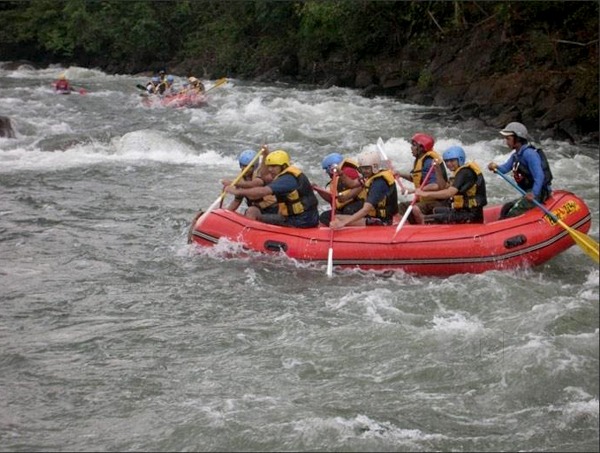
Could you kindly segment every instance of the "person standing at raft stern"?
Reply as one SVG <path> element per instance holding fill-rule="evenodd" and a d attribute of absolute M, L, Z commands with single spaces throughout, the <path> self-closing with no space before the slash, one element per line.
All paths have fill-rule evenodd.
<path fill-rule="evenodd" d="M 261 213 L 256 219 L 265 223 L 290 227 L 305 228 L 317 227 L 319 221 L 318 206 L 318 201 L 313 191 L 311 183 L 305 174 L 298 168 L 291 165 L 288 153 L 282 150 L 276 150 L 267 155 L 264 162 L 268 173 L 273 179 L 267 185 L 260 187 L 243 188 L 228 186 L 225 190 L 232 195 L 247 197 L 251 199 L 261 198 L 274 194 L 278 203 L 278 214 Z"/>
<path fill-rule="evenodd" d="M 454 173 L 454 178 L 451 186 L 438 191 L 430 191 L 426 192 L 417 188 L 414 194 L 418 196 L 427 196 L 431 198 L 443 200 L 452 199 L 452 207 L 433 207 L 433 214 L 424 216 L 426 223 L 445 223 L 449 224 L 470 223 L 484 223 L 483 207 L 487 204 L 486 187 L 484 177 L 478 165 L 473 162 L 466 162 L 466 154 L 461 146 L 452 146 L 443 153 L 443 159 L 449 170 Z"/>
<path fill-rule="evenodd" d="M 189 84 L 188 89 L 191 92 L 195 94 L 204 94 L 205 90 L 205 86 L 204 85 L 200 80 L 193 76 L 190 76 L 188 79 Z"/>
<path fill-rule="evenodd" d="M 505 174 L 512 170 L 514 179 L 518 186 L 528 193 L 522 197 L 504 204 L 501 211 L 500 219 L 518 216 L 535 207 L 534 199 L 540 203 L 544 203 L 551 195 L 551 182 L 553 178 L 545 153 L 540 149 L 535 148 L 531 143 L 531 139 L 525 126 L 518 122 L 511 122 L 499 133 L 505 137 L 507 146 L 514 151 L 504 163 L 500 165 L 490 161 L 487 168 L 491 171 Z"/>
<path fill-rule="evenodd" d="M 164 94 L 167 87 L 166 74 L 165 70 L 161 70 L 158 72 L 159 82 L 155 91 L 157 93 L 161 95 L 163 95 Z"/>
<path fill-rule="evenodd" d="M 359 169 L 365 180 L 363 189 L 359 197 L 365 201 L 362 208 L 352 215 L 339 215 L 329 224 L 332 229 L 339 229 L 345 226 L 351 226 L 392 225 L 393 217 L 398 211 L 398 202 L 396 182 L 393 174 L 390 170 L 382 168 L 381 157 L 378 151 L 365 151 L 358 156 Z"/>
<path fill-rule="evenodd" d="M 448 180 L 445 168 L 440 164 L 441 173 L 438 171 L 433 171 L 430 175 L 426 182 L 425 180 L 430 168 L 434 163 L 441 162 L 441 157 L 433 150 L 434 142 L 433 137 L 423 133 L 416 133 L 411 140 L 411 151 L 414 158 L 414 162 L 413 167 L 410 173 L 398 173 L 399 176 L 413 183 L 415 188 L 420 188 L 424 181 L 422 192 L 437 191 L 447 188 Z M 448 200 L 437 200 L 424 195 L 413 206 L 411 213 L 408 218 L 409 223 L 414 224 L 420 224 L 424 223 L 424 215 L 432 214 L 434 207 L 450 207 Z M 410 205 L 410 202 L 402 202 L 399 206 L 399 213 L 402 217 Z"/>

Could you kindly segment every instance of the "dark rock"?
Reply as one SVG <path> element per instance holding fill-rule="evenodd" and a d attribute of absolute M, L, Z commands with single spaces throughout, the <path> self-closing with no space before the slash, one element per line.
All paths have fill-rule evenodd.
<path fill-rule="evenodd" d="M 285 57 L 282 62 L 279 69 L 282 75 L 289 76 L 297 76 L 299 72 L 299 61 L 296 55 L 292 54 Z"/>
<path fill-rule="evenodd" d="M 362 95 L 366 97 L 371 98 L 378 96 L 384 95 L 385 91 L 382 89 L 380 85 L 376 84 L 372 84 L 367 87 L 363 90 Z"/>
<path fill-rule="evenodd" d="M 280 72 L 278 68 L 273 68 L 255 77 L 255 81 L 263 83 L 267 83 L 274 82 L 280 79 Z"/>
<path fill-rule="evenodd" d="M 366 70 L 358 70 L 354 79 L 354 86 L 357 88 L 366 88 L 372 86 L 375 82 L 375 77 L 370 71 Z"/>
<path fill-rule="evenodd" d="M 12 127 L 11 121 L 9 117 L 4 116 L 0 116 L 0 137 L 11 138 L 15 138 L 15 133 L 13 128 Z"/>
<path fill-rule="evenodd" d="M 31 70 L 38 69 L 38 66 L 34 63 L 28 60 L 17 60 L 15 61 L 10 61 L 3 63 L 2 67 L 6 70 L 12 71 L 20 69 L 29 69 Z"/>

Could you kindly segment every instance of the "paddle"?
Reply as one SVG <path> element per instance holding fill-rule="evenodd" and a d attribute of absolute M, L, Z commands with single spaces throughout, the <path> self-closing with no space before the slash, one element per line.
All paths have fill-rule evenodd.
<path fill-rule="evenodd" d="M 333 173 L 331 183 L 331 216 L 330 223 L 334 221 L 335 216 L 336 206 L 337 189 L 338 179 L 339 175 L 338 174 L 337 168 L 333 168 Z M 330 243 L 328 253 L 328 257 L 327 270 L 326 272 L 328 277 L 332 277 L 333 273 L 333 246 L 334 230 L 330 225 Z"/>
<path fill-rule="evenodd" d="M 136 87 L 139 89 L 145 91 L 142 93 L 140 93 L 140 96 L 144 98 L 148 98 L 151 94 L 152 93 L 148 92 L 145 86 L 141 84 L 136 84 Z"/>
<path fill-rule="evenodd" d="M 392 238 L 392 242 L 408 218 L 418 197 L 415 193 L 411 202 L 402 218 L 398 225 Z M 434 161 L 431 166 L 421 184 L 419 188 L 422 189 L 426 184 L 430 176 L 436 165 L 436 162 Z"/>
<path fill-rule="evenodd" d="M 570 227 L 538 201 L 533 199 L 533 203 L 537 206 L 556 223 L 566 230 L 577 245 L 589 256 L 597 263 L 599 263 L 599 243 L 584 233 L 578 231 Z M 526 192 L 514 182 L 505 175 L 497 171 L 493 171 L 500 176 L 517 190 L 525 197 Z"/>
<path fill-rule="evenodd" d="M 377 146 L 380 153 L 382 157 L 387 163 L 388 168 L 391 170 L 395 178 L 398 191 L 403 195 L 404 195 L 408 192 L 403 185 L 400 177 L 396 175 L 391 161 L 386 154 L 384 148 L 384 143 L 381 137 L 379 137 L 377 142 Z"/>
<path fill-rule="evenodd" d="M 220 205 L 226 194 L 224 189 L 219 196 L 202 215 L 200 221 L 196 225 L 197 229 L 207 217 L 210 212 Z M 231 183 L 230 186 L 234 186 L 254 165 L 262 153 L 259 151 L 249 163 Z"/>
<path fill-rule="evenodd" d="M 212 90 L 213 89 L 218 87 L 222 85 L 227 82 L 227 78 L 220 78 L 222 79 L 218 79 L 213 86 L 204 92 L 204 94 Z"/>

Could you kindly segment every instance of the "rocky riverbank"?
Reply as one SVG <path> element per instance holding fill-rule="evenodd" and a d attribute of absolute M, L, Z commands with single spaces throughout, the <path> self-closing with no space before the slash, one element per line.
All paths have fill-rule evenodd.
<path fill-rule="evenodd" d="M 362 89 L 365 95 L 388 95 L 412 103 L 450 107 L 450 114 L 457 119 L 469 119 L 476 120 L 487 126 L 500 128 L 512 121 L 524 122 L 538 140 L 548 137 L 573 142 L 595 144 L 599 142 L 598 123 L 598 42 L 591 43 L 590 48 L 593 58 L 564 69 L 558 69 L 553 61 L 542 67 L 531 67 L 524 61 L 515 61 L 515 56 L 503 52 L 504 39 L 500 30 L 480 28 L 468 36 L 451 38 L 427 52 L 418 53 L 408 46 L 393 56 L 376 57 L 369 61 L 350 64 L 341 57 L 333 57 L 321 64 L 311 67 L 291 59 L 286 64 L 258 76 L 258 80 L 271 81 L 305 82 L 326 85 L 337 85 Z M 557 43 L 566 46 L 579 46 L 579 43 Z M 503 71 L 494 71 L 501 66 Z"/>

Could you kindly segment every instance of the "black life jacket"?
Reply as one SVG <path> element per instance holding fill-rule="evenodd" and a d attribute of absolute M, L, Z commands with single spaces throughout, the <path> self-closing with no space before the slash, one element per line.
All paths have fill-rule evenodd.
<path fill-rule="evenodd" d="M 479 167 L 473 162 L 468 162 L 456 170 L 455 174 L 456 174 L 463 169 L 470 169 L 476 174 L 477 178 L 476 182 L 463 193 L 458 193 L 454 196 L 452 205 L 454 209 L 464 209 L 481 208 L 487 204 L 486 188 L 483 175 Z"/>
<path fill-rule="evenodd" d="M 533 177 L 530 170 L 527 166 L 525 162 L 518 159 L 523 155 L 524 149 L 523 151 L 515 153 L 515 160 L 513 164 L 513 176 L 517 185 L 525 191 L 529 191 L 533 188 L 534 182 Z M 550 191 L 550 187 L 553 177 L 547 158 L 542 149 L 537 149 L 530 145 L 525 148 L 529 148 L 534 149 L 539 155 L 541 160 L 542 168 L 544 175 L 544 179 L 541 196 L 542 200 L 545 200 L 549 195 Z"/>
<path fill-rule="evenodd" d="M 290 174 L 296 178 L 298 182 L 298 189 L 284 195 L 276 195 L 280 214 L 284 216 L 289 216 L 298 215 L 302 213 L 313 209 L 317 209 L 318 201 L 315 195 L 311 184 L 308 178 L 297 167 L 289 166 L 274 178 L 278 178 L 286 174 Z"/>

